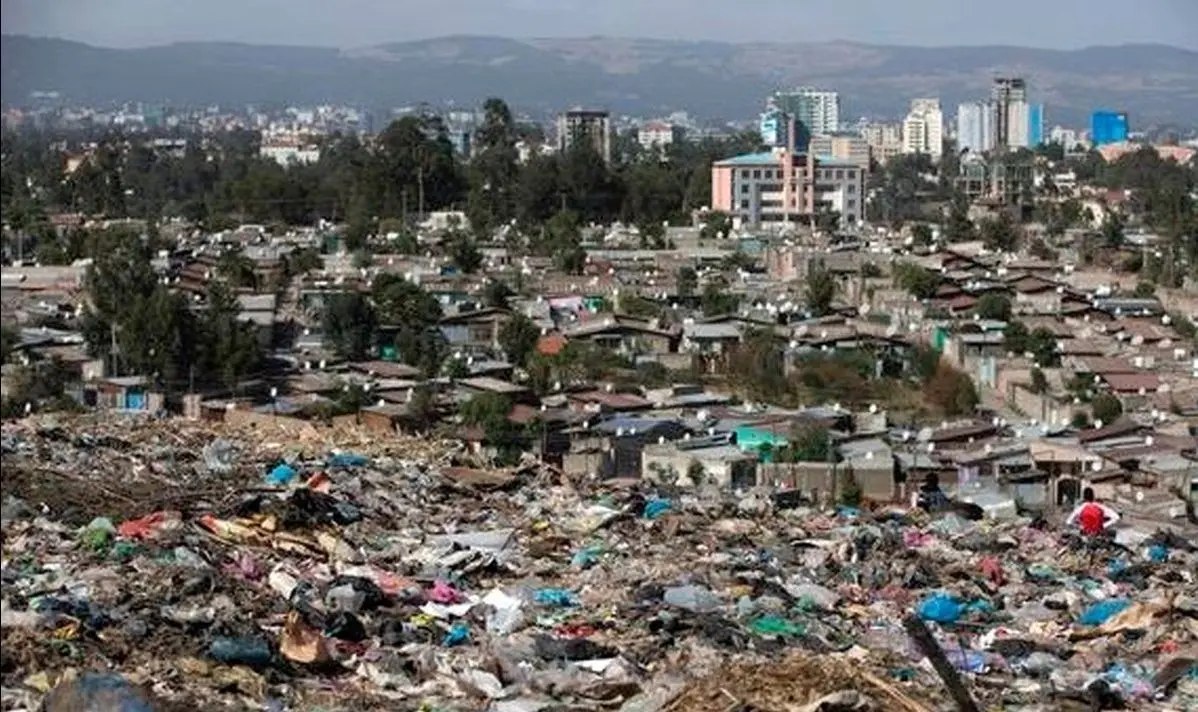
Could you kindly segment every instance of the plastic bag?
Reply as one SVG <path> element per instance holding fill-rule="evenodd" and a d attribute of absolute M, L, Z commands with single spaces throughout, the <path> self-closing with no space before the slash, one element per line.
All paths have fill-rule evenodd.
<path fill-rule="evenodd" d="M 155 712 L 158 708 L 141 691 L 118 674 L 87 673 L 75 679 L 60 684 L 51 691 L 45 700 L 43 708 L 46 712 Z"/>
<path fill-rule="evenodd" d="M 267 478 L 267 483 L 274 486 L 284 486 L 290 483 L 298 474 L 296 470 L 286 463 L 280 463 L 269 472 Z"/>
<path fill-rule="evenodd" d="M 649 519 L 656 519 L 671 511 L 672 506 L 669 500 L 661 499 L 652 499 L 645 502 L 643 513 L 644 518 Z"/>
<path fill-rule="evenodd" d="M 805 634 L 805 629 L 801 626 L 786 619 L 774 616 L 765 616 L 750 623 L 749 628 L 753 633 L 763 637 L 798 637 Z"/>
<path fill-rule="evenodd" d="M 243 664 L 251 666 L 269 664 L 273 657 L 269 643 L 265 639 L 254 637 L 220 637 L 212 640 L 209 647 L 209 654 L 216 660 L 230 664 Z"/>
<path fill-rule="evenodd" d="M 469 629 L 465 624 L 459 623 L 453 626 L 446 634 L 443 638 L 442 642 L 445 646 L 450 647 L 462 644 L 468 642 L 470 637 Z"/>
<path fill-rule="evenodd" d="M 664 591 L 663 600 L 667 604 L 695 612 L 710 611 L 719 608 L 722 604 L 722 600 L 708 589 L 693 585 L 682 586 L 669 588 Z"/>
<path fill-rule="evenodd" d="M 328 461 L 328 467 L 344 468 L 346 469 L 367 466 L 368 460 L 365 456 L 348 453 L 339 453 L 331 456 Z"/>
<path fill-rule="evenodd" d="M 951 596 L 941 593 L 937 593 L 924 600 L 919 606 L 918 614 L 921 619 L 944 624 L 953 623 L 960 619 L 964 611 L 962 604 Z"/>
<path fill-rule="evenodd" d="M 534 601 L 539 604 L 560 607 L 567 607 L 579 605 L 573 594 L 568 590 L 552 588 L 545 588 L 534 591 Z"/>
<path fill-rule="evenodd" d="M 1131 605 L 1131 601 L 1126 599 L 1111 599 L 1094 603 L 1083 611 L 1078 620 L 1081 625 L 1090 626 L 1099 626 L 1105 623 L 1110 619 L 1127 609 Z"/>

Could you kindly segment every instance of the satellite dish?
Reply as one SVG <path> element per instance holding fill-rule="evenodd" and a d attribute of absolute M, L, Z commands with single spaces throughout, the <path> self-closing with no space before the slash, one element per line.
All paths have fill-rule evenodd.
<path fill-rule="evenodd" d="M 1101 461 L 1096 461 L 1091 462 L 1091 469 L 1093 472 L 1097 472 L 1101 471 L 1102 467 Z"/>

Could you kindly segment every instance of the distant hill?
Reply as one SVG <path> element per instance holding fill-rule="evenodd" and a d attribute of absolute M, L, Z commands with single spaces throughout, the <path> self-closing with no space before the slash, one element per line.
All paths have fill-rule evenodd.
<path fill-rule="evenodd" d="M 70 103 L 99 105 L 132 101 L 194 106 L 209 105 L 346 103 L 381 108 L 419 103 L 472 105 L 498 94 L 523 111 L 552 111 L 575 105 L 604 107 L 620 113 L 655 115 L 683 109 L 704 118 L 748 118 L 758 111 L 770 90 L 808 84 L 841 91 L 844 118 L 863 115 L 900 117 L 914 96 L 940 96 L 950 116 L 958 102 L 986 97 L 992 76 L 1010 74 L 1027 77 L 1034 100 L 1046 103 L 1046 122 L 1080 124 L 1095 107 L 1129 110 L 1136 128 L 1154 124 L 1192 124 L 1198 116 L 1198 52 L 1153 44 L 1057 51 L 1010 47 L 897 47 L 847 43 L 732 43 L 593 38 L 519 40 L 491 37 L 450 37 L 346 50 L 219 43 L 184 43 L 137 49 L 106 49 L 68 41 L 7 35 L 0 42 L 0 99 L 6 106 L 27 104 L 32 92 L 57 91 Z"/>

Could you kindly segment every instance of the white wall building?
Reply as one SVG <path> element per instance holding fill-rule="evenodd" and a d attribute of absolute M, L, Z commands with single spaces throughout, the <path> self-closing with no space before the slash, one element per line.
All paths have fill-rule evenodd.
<path fill-rule="evenodd" d="M 264 158 L 268 158 L 284 166 L 310 164 L 319 161 L 321 153 L 319 146 L 300 137 L 264 137 L 260 147 L 259 155 Z"/>
<path fill-rule="evenodd" d="M 646 150 L 655 149 L 663 149 L 676 142 L 680 141 L 682 136 L 682 128 L 669 123 L 658 121 L 651 121 L 638 128 L 638 143 Z"/>
<path fill-rule="evenodd" d="M 995 146 L 995 128 L 992 105 L 987 102 L 970 102 L 958 106 L 957 117 L 957 148 L 958 152 L 967 150 L 971 153 L 981 154 L 993 150 Z"/>
<path fill-rule="evenodd" d="M 1029 114 L 1030 108 L 1026 100 L 1012 100 L 1007 106 L 1008 147 L 1013 148 L 1029 148 L 1031 143 L 1029 130 L 1030 126 Z"/>
<path fill-rule="evenodd" d="M 938 162 L 943 152 L 943 113 L 938 99 L 922 98 L 912 100 L 911 109 L 903 123 L 903 152 L 910 154 L 926 154 Z"/>

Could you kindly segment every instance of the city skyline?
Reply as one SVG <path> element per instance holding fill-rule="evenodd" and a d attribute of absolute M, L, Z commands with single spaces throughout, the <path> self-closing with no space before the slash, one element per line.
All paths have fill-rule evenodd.
<path fill-rule="evenodd" d="M 436 13 L 419 12 L 414 3 L 349 0 L 334 5 L 313 0 L 294 0 L 285 4 L 274 0 L 219 0 L 203 5 L 170 3 L 165 0 L 114 0 L 102 4 L 87 0 L 9 0 L 0 7 L 5 33 L 57 37 L 103 46 L 134 47 L 185 41 L 224 41 L 271 44 L 349 47 L 461 34 L 521 37 L 598 36 L 697 40 L 796 42 L 843 40 L 874 44 L 918 46 L 972 46 L 999 45 L 1062 49 L 1101 45 L 1151 43 L 1198 49 L 1198 35 L 1183 28 L 1198 26 L 1198 5 L 1188 0 L 1146 0 L 1132 5 L 1106 0 L 1060 0 L 1049 4 L 1027 0 L 1013 0 L 1000 7 L 972 6 L 965 10 L 955 0 L 908 0 L 899 14 L 887 0 L 856 0 L 831 6 L 797 8 L 780 0 L 756 0 L 755 11 L 710 0 L 661 0 L 649 16 L 626 0 L 587 4 L 574 0 L 446 0 Z M 796 23 L 761 21 L 762 16 L 795 13 Z M 863 19 L 884 18 L 886 22 L 862 23 Z"/>

